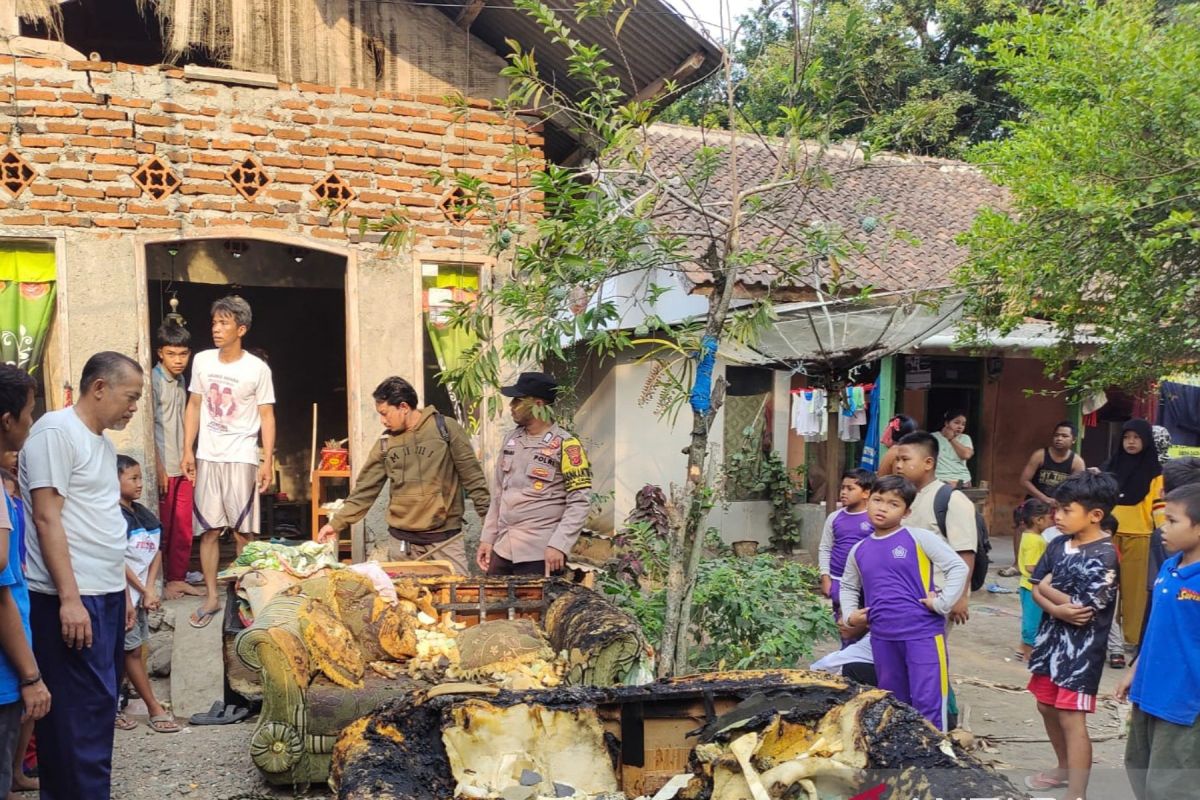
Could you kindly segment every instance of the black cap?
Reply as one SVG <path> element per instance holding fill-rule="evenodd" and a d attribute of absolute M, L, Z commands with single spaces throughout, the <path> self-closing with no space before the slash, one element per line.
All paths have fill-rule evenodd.
<path fill-rule="evenodd" d="M 502 387 L 500 391 L 502 395 L 515 398 L 526 397 L 539 398 L 548 403 L 553 403 L 557 396 L 558 384 L 549 375 L 539 372 L 526 372 L 520 374 L 515 385 Z"/>

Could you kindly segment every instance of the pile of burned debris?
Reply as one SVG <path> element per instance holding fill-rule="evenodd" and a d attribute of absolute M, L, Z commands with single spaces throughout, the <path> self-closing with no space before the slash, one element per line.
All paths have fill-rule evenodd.
<path fill-rule="evenodd" d="M 1023 797 L 1008 781 L 930 726 L 915 710 L 882 691 L 861 687 L 832 676 L 801 671 L 717 673 L 663 681 L 649 685 L 606 688 L 575 687 L 543 691 L 513 692 L 467 684 L 445 685 L 394 701 L 345 729 L 335 748 L 331 782 L 341 800 L 445 800 L 449 798 L 498 798 L 522 800 L 550 797 L 709 800 L 767 800 L 771 798 L 852 798 L 883 785 L 878 797 L 914 799 L 974 796 Z"/>

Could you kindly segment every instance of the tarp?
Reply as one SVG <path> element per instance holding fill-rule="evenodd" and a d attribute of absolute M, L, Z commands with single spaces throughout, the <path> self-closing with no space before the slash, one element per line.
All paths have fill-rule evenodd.
<path fill-rule="evenodd" d="M 54 309 L 56 269 L 53 245 L 34 242 L 0 242 L 0 362 L 17 366 L 35 375 L 41 368 L 43 353 Z"/>

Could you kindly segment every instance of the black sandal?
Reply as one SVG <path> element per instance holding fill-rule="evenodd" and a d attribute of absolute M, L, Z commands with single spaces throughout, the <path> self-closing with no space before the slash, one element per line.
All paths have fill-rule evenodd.
<path fill-rule="evenodd" d="M 1108 658 L 1108 663 L 1111 669 L 1124 669 L 1127 665 L 1125 655 L 1122 653 L 1111 653 Z"/>

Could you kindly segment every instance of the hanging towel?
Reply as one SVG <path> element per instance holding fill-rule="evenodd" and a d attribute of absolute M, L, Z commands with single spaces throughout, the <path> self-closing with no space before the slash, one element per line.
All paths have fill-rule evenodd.
<path fill-rule="evenodd" d="M 868 421 L 860 467 L 873 472 L 877 470 L 880 457 L 879 451 L 880 443 L 880 421 L 879 417 L 880 405 L 880 385 L 876 384 L 870 393 Z"/>

